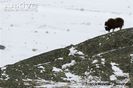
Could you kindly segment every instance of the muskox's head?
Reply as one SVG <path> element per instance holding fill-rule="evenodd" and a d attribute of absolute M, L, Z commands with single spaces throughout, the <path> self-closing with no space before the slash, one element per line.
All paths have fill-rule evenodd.
<path fill-rule="evenodd" d="M 110 32 L 111 29 L 108 27 L 108 22 L 105 22 L 105 30 L 109 32 Z"/>
<path fill-rule="evenodd" d="M 105 26 L 105 30 L 109 32 L 110 32 L 111 29 L 109 27 Z"/>

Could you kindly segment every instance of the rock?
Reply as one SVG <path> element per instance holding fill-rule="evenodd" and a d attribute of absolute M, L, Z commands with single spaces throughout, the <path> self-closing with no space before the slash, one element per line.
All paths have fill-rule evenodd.
<path fill-rule="evenodd" d="M 2 45 L 0 45 L 0 50 L 4 50 L 6 47 Z"/>

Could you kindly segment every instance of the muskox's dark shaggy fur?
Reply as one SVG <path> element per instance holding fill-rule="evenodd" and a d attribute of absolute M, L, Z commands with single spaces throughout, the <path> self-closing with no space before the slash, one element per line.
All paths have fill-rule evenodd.
<path fill-rule="evenodd" d="M 124 20 L 121 18 L 115 18 L 117 19 L 109 18 L 111 19 L 107 19 L 109 20 L 105 22 L 105 30 L 109 32 L 110 32 L 111 29 L 113 29 L 113 32 L 115 28 L 120 28 L 121 31 L 121 29 L 124 24 Z"/>

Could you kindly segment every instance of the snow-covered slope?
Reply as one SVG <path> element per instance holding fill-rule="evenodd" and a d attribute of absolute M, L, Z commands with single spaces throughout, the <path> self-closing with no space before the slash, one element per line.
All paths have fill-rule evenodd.
<path fill-rule="evenodd" d="M 131 27 L 132 27 L 133 20 L 130 18 L 133 18 L 133 1 L 131 0 L 109 0 L 111 1 L 105 0 L 39 0 L 35 0 L 29 1 L 31 0 L 0 0 L 0 45 L 4 45 L 6 47 L 4 50 L 0 50 L 0 66 L 3 66 L 8 64 L 12 64 L 16 62 L 35 55 L 52 50 L 57 48 L 64 47 L 71 44 L 76 44 L 90 38 L 106 33 L 104 29 L 104 23 L 108 18 L 113 17 L 120 17 L 124 18 L 125 22 L 124 28 Z"/>
<path fill-rule="evenodd" d="M 127 28 L 129 29 L 124 29 L 120 31 L 114 32 L 99 36 L 96 37 L 85 41 L 75 45 L 71 45 L 64 48 L 56 49 L 52 51 L 38 55 L 32 57 L 18 62 L 14 64 L 1 67 L 0 70 L 0 87 L 9 88 L 28 88 L 33 87 L 38 88 L 42 88 L 46 87 L 51 88 L 61 87 L 62 88 L 66 87 L 73 88 L 80 88 L 78 87 L 85 88 L 130 88 L 131 81 L 130 77 L 131 77 L 130 71 L 131 72 L 129 68 L 131 67 L 130 60 L 130 54 L 133 53 L 133 28 Z"/>

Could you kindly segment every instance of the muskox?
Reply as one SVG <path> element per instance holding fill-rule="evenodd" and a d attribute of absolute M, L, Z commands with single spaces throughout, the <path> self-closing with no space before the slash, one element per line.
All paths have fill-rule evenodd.
<path fill-rule="evenodd" d="M 124 26 L 124 20 L 121 18 L 114 18 L 116 19 L 111 18 L 109 19 L 105 22 L 105 30 L 109 32 L 110 32 L 111 28 L 114 32 L 114 29 L 119 28 L 120 28 L 121 31 L 123 24 Z"/>

